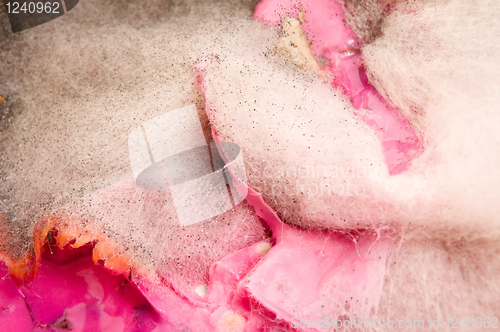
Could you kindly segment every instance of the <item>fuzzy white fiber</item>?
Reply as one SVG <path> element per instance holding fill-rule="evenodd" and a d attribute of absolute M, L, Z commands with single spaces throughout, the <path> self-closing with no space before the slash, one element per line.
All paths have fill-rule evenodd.
<path fill-rule="evenodd" d="M 57 20 L 15 35 L 7 31 L 6 14 L 0 14 L 4 30 L 0 35 L 0 95 L 8 99 L 0 108 L 2 116 L 0 128 L 0 209 L 4 214 L 13 254 L 28 249 L 34 221 L 65 208 L 78 214 L 94 217 L 107 234 L 138 249 L 133 253 L 145 261 L 154 253 L 156 265 L 172 262 L 183 250 L 163 243 L 168 234 L 151 234 L 158 231 L 139 216 L 140 210 L 129 211 L 120 194 L 116 201 L 102 201 L 95 192 L 123 180 L 132 179 L 127 143 L 129 133 L 143 122 L 174 109 L 196 103 L 207 139 L 211 140 L 202 96 L 196 91 L 192 69 L 201 55 L 216 55 L 219 60 L 208 68 L 206 86 L 215 127 L 222 138 L 242 146 L 249 184 L 257 189 L 285 222 L 304 228 L 327 228 L 333 231 L 355 231 L 368 228 L 390 231 L 396 242 L 390 256 L 378 316 L 395 320 L 464 317 L 489 317 L 500 314 L 500 255 L 500 130 L 500 79 L 500 27 L 496 17 L 500 11 L 499 2 L 455 0 L 418 2 L 413 6 L 397 5 L 380 21 L 380 34 L 364 37 L 364 64 L 372 84 L 410 120 L 425 140 L 425 151 L 406 173 L 389 176 L 378 139 L 341 93 L 324 83 L 322 79 L 279 58 L 273 51 L 279 36 L 276 30 L 251 20 L 254 2 L 150 1 L 122 1 L 82 0 L 72 11 Z M 237 241 L 226 245 L 209 245 L 211 255 L 188 269 L 205 268 L 215 259 L 265 236 L 251 211 L 233 215 L 225 238 Z M 153 252 L 158 244 L 171 256 L 164 260 Z M 243 235 L 238 223 L 251 221 Z M 359 17 L 357 29 L 370 19 Z M 112 217 L 126 214 L 126 223 Z M 203 244 L 216 238 L 208 233 Z M 92 201 L 101 203 L 102 208 L 89 205 Z M 217 225 L 204 229 L 216 232 Z M 204 282 L 202 274 L 193 279 Z M 199 243 L 192 239 L 189 248 Z"/>
<path fill-rule="evenodd" d="M 34 222 L 59 210 L 68 204 L 77 205 L 89 195 L 118 181 L 132 179 L 130 160 L 127 142 L 129 133 L 139 125 L 168 111 L 192 104 L 197 104 L 206 138 L 211 141 L 207 119 L 203 111 L 203 100 L 196 90 L 191 70 L 198 57 L 213 52 L 224 52 L 240 42 L 241 35 L 246 35 L 261 24 L 248 22 L 252 12 L 252 5 L 233 3 L 201 3 L 193 7 L 196 1 L 183 3 L 152 1 L 145 8 L 141 2 L 128 2 L 84 1 L 62 18 L 18 34 L 9 34 L 5 14 L 2 18 L 4 25 L 1 62 L 1 95 L 8 100 L 2 107 L 1 160 L 2 179 L 0 209 L 7 217 L 3 219 L 11 233 L 17 234 L 10 240 L 19 242 L 12 248 L 27 247 Z M 121 227 L 132 232 L 125 221 Z M 84 206 L 81 212 L 88 213 Z"/>
<path fill-rule="evenodd" d="M 208 69 L 206 89 L 214 117 L 215 128 L 224 140 L 233 141 L 243 147 L 250 186 L 256 188 L 285 221 L 305 227 L 317 227 L 343 229 L 350 229 L 380 225 L 382 214 L 386 212 L 388 201 L 383 197 L 376 199 L 383 190 L 378 183 L 389 177 L 379 143 L 374 134 L 360 119 L 355 117 L 353 108 L 341 93 L 324 84 L 320 78 L 301 71 L 266 53 L 263 48 L 259 50 L 249 49 L 244 55 L 228 56 Z"/>
<path fill-rule="evenodd" d="M 340 92 L 325 85 L 320 78 L 314 78 L 275 59 L 261 49 L 249 48 L 245 54 L 223 59 L 209 70 L 207 88 L 215 118 L 214 125 L 225 139 L 239 143 L 245 150 L 251 184 L 259 190 L 285 221 L 305 227 L 323 227 L 337 229 L 352 229 L 364 227 L 396 227 L 427 238 L 430 233 L 459 240 L 464 236 L 496 239 L 500 234 L 499 219 L 500 175 L 497 169 L 500 164 L 497 105 L 499 84 L 494 74 L 500 63 L 493 50 L 488 50 L 489 56 L 474 57 L 478 42 L 465 43 L 463 52 L 455 35 L 448 46 L 446 36 L 451 34 L 453 22 L 461 22 L 456 34 L 468 27 L 480 19 L 465 10 L 460 21 L 453 12 L 446 22 L 446 6 L 439 15 L 426 13 L 437 9 L 421 5 L 419 11 L 405 14 L 397 11 L 387 18 L 389 23 L 405 25 L 404 14 L 409 22 L 425 15 L 447 23 L 429 23 L 421 31 L 416 26 L 403 28 L 409 33 L 418 33 L 422 42 L 412 46 L 410 37 L 402 41 L 396 31 L 394 36 L 385 35 L 363 48 L 367 54 L 366 67 L 382 88 L 395 89 L 395 98 L 404 99 L 406 107 L 399 108 L 404 114 L 414 98 L 421 98 L 418 118 L 410 116 L 412 123 L 424 139 L 425 153 L 415 160 L 410 170 L 397 176 L 388 176 L 379 144 L 374 134 L 349 105 Z M 431 36 L 442 36 L 439 43 L 443 54 L 424 36 L 427 30 Z M 463 62 L 469 67 L 458 71 L 452 64 L 460 62 L 466 53 L 468 58 Z M 484 33 L 488 41 L 498 40 L 490 30 Z M 429 84 L 423 84 L 422 73 L 429 72 Z M 495 9 L 476 9 L 476 13 L 492 13 Z M 490 24 L 482 23 L 486 27 L 493 26 L 494 15 L 490 15 Z M 422 89 L 430 90 L 429 95 L 420 96 Z M 427 61 L 426 56 L 434 58 L 436 63 Z M 492 41 L 489 48 L 498 48 Z M 467 73 L 468 80 L 460 75 Z M 439 31 L 443 25 L 447 30 Z"/>
<path fill-rule="evenodd" d="M 420 192 L 412 194 L 417 198 L 409 197 L 414 202 L 418 202 L 418 212 L 413 215 L 420 220 L 431 220 L 445 223 L 449 222 L 461 228 L 466 228 L 475 235 L 495 238 L 499 236 L 500 227 L 500 174 L 498 170 L 500 163 L 500 136 L 497 128 L 500 124 L 499 108 L 500 88 L 500 60 L 499 53 L 500 27 L 496 22 L 496 15 L 500 10 L 499 2 L 489 1 L 446 1 L 421 4 L 412 10 L 396 11 L 387 17 L 382 26 L 383 36 L 363 48 L 366 66 L 372 82 L 382 94 L 409 118 L 425 139 L 426 151 L 414 164 L 412 170 L 405 181 L 418 181 L 422 186 Z"/>

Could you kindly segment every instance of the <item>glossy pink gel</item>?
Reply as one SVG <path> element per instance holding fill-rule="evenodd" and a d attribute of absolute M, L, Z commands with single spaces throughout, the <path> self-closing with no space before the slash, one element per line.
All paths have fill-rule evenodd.
<path fill-rule="evenodd" d="M 93 263 L 91 255 L 87 247 L 75 250 L 68 246 L 63 252 L 56 247 L 51 248 L 54 254 L 42 254 L 41 264 L 32 283 L 17 287 L 10 279 L 3 264 L 1 268 L 2 278 L 0 288 L 0 303 L 2 310 L 0 317 L 0 325 L 2 329 L 7 329 L 18 332 L 29 331 L 62 331 L 66 330 L 77 331 L 153 331 L 161 320 L 153 308 L 135 286 L 122 276 L 113 275 L 100 266 Z"/>

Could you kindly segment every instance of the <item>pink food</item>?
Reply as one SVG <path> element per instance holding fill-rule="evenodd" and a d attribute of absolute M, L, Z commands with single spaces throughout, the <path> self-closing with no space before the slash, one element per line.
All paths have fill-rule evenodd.
<path fill-rule="evenodd" d="M 335 86 L 342 86 L 357 110 L 363 109 L 371 111 L 362 118 L 375 132 L 383 147 L 384 155 L 390 174 L 398 174 L 406 170 L 413 159 L 419 156 L 422 152 L 423 147 L 417 135 L 407 120 L 384 100 L 369 82 L 363 68 L 362 55 L 359 49 L 360 44 L 356 36 L 345 23 L 344 9 L 341 3 L 327 0 L 288 1 L 276 0 L 263 0 L 257 4 L 254 14 L 254 18 L 277 26 L 284 17 L 298 17 L 300 12 L 304 10 L 304 17 L 305 21 L 302 26 L 312 43 L 312 49 L 315 54 L 325 57 L 328 61 L 328 66 L 325 70 L 332 74 L 331 84 Z"/>
<path fill-rule="evenodd" d="M 500 271 L 500 208 L 498 80 L 498 2 L 370 0 L 261 0 L 254 8 L 246 2 L 151 2 L 146 6 L 138 0 L 107 2 L 87 0 L 63 18 L 16 35 L 0 28 L 0 309 L 0 331 L 164 331 L 171 332 L 337 331 L 339 321 L 392 320 L 393 324 L 424 321 L 423 330 L 434 329 L 428 322 L 439 322 L 440 329 L 453 330 L 445 321 L 474 317 L 474 328 L 486 329 L 486 318 L 493 329 L 500 310 L 498 278 Z M 231 209 L 201 222 L 182 223 L 170 188 L 150 189 L 138 185 L 128 140 L 132 132 L 148 131 L 144 124 L 190 104 L 200 142 L 214 142 L 224 162 L 230 161 L 223 141 L 239 147 L 246 174 L 242 180 L 240 170 L 227 165 L 222 187 L 247 198 L 239 204 L 232 195 Z M 304 31 L 315 68 L 298 66 L 280 52 L 282 39 Z M 202 194 L 209 203 L 216 197 L 200 187 L 195 194 L 187 192 L 179 198 L 193 205 Z M 170 140 L 187 141 L 187 126 L 172 124 L 159 129 L 177 133 Z M 145 162 L 158 163 L 146 134 Z M 286 22 L 295 19 L 295 31 L 286 31 Z M 359 331 L 379 329 L 364 325 Z"/>

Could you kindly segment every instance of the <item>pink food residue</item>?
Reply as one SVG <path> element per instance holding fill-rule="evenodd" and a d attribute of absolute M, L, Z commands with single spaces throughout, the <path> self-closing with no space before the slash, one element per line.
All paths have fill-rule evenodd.
<path fill-rule="evenodd" d="M 139 292 L 135 286 L 122 276 L 115 276 L 99 265 L 93 263 L 91 253 L 85 248 L 76 250 L 69 247 L 62 251 L 57 247 L 51 248 L 52 254 L 48 252 L 42 255 L 40 266 L 34 279 L 30 284 L 16 286 L 8 275 L 4 265 L 0 262 L 0 273 L 2 277 L 0 284 L 0 324 L 2 331 L 7 330 L 19 332 L 30 331 L 136 331 L 153 331 L 161 323 L 161 319 L 143 295 Z"/>
<path fill-rule="evenodd" d="M 233 283 L 237 286 L 236 294 L 248 294 L 261 305 L 274 314 L 277 319 L 292 323 L 292 318 L 315 321 L 324 317 L 344 317 L 353 318 L 359 316 L 368 317 L 372 309 L 377 307 L 382 291 L 385 274 L 385 264 L 393 239 L 376 231 L 366 231 L 353 235 L 314 230 L 306 231 L 284 224 L 273 210 L 254 189 L 239 181 L 239 186 L 248 186 L 247 202 L 254 207 L 257 214 L 267 222 L 273 234 L 275 244 L 263 259 L 237 283 L 234 275 L 228 281 L 217 283 L 229 285 Z M 210 108 L 211 102 L 206 98 L 205 87 L 205 76 L 210 69 L 210 65 L 218 59 L 209 56 L 199 59 L 193 71 L 196 76 L 197 89 L 205 96 L 205 110 L 210 120 L 215 116 Z M 216 262 L 212 268 L 224 271 L 231 270 Z M 212 133 L 215 142 L 222 142 L 213 126 Z M 245 258 L 240 257 L 240 264 L 248 266 Z M 225 155 L 221 145 L 217 145 L 220 155 Z M 298 328 L 290 323 L 287 327 Z M 232 266 L 238 265 L 233 261 Z M 234 182 L 239 180 L 233 177 Z"/>
<path fill-rule="evenodd" d="M 396 175 L 408 169 L 412 160 L 420 155 L 423 151 L 423 147 L 417 135 L 410 125 L 409 121 L 394 109 L 376 90 L 368 81 L 368 77 L 362 67 L 362 54 L 359 48 L 359 42 L 353 31 L 346 25 L 344 11 L 341 3 L 327 0 L 263 0 L 257 4 L 254 13 L 254 18 L 272 25 L 278 25 L 284 17 L 299 17 L 299 13 L 303 10 L 305 22 L 301 25 L 312 44 L 312 51 L 328 60 L 329 65 L 325 70 L 331 74 L 331 84 L 336 87 L 341 87 L 350 99 L 356 110 L 370 110 L 368 114 L 363 116 L 363 121 L 374 130 L 382 145 L 385 160 L 391 175 Z"/>
<path fill-rule="evenodd" d="M 303 230 L 284 224 L 273 210 L 254 189 L 248 187 L 247 201 L 267 224 L 272 232 L 272 239 L 262 241 L 236 251 L 214 262 L 210 267 L 206 295 L 191 296 L 184 284 L 173 283 L 159 273 L 154 276 L 132 273 L 128 276 L 114 274 L 92 261 L 92 243 L 77 250 L 68 245 L 64 249 L 45 247 L 36 276 L 28 284 L 16 285 L 11 279 L 4 264 L 0 261 L 0 327 L 10 331 L 195 331 L 296 331 L 290 323 L 293 317 L 303 320 L 317 320 L 325 317 L 350 319 L 359 316 L 369 316 L 378 303 L 382 290 L 385 273 L 385 265 L 392 239 L 378 232 L 366 230 L 358 233 L 336 233 L 314 230 Z M 397 174 L 407 169 L 412 159 L 421 153 L 422 145 L 406 120 L 382 98 L 370 84 L 360 65 L 362 58 L 356 37 L 344 23 L 344 13 L 340 3 L 324 0 L 303 0 L 300 5 L 295 1 L 265 0 L 256 5 L 255 18 L 277 25 L 284 16 L 297 16 L 304 8 L 306 22 L 302 25 L 312 42 L 313 51 L 328 59 L 332 85 L 342 87 L 357 110 L 367 109 L 372 112 L 362 118 L 377 134 L 382 144 L 386 161 L 391 174 Z M 199 61 L 194 69 L 198 89 L 205 97 L 206 112 L 210 120 L 215 120 L 205 95 L 204 77 L 215 58 L 206 56 Z M 236 189 L 248 186 L 234 178 Z M 213 137 L 216 142 L 222 142 L 213 126 Z M 219 153 L 223 156 L 222 146 L 218 145 Z"/>

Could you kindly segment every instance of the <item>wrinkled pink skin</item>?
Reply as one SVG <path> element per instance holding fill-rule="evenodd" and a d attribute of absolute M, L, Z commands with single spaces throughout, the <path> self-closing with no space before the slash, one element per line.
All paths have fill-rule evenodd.
<path fill-rule="evenodd" d="M 194 299 L 183 295 L 162 278 L 148 278 L 138 275 L 129 280 L 122 276 L 115 276 L 92 262 L 88 247 L 78 250 L 68 247 L 63 251 L 52 247 L 53 254 L 43 254 L 41 266 L 32 284 L 18 287 L 12 282 L 3 263 L 0 267 L 0 325 L 4 331 L 64 331 L 65 318 L 75 331 L 213 331 L 223 312 L 234 311 L 245 318 L 245 331 L 300 330 L 289 326 L 292 318 L 317 320 L 326 317 L 337 318 L 350 312 L 368 316 L 371 308 L 376 305 L 381 294 L 385 263 L 391 239 L 378 232 L 367 232 L 356 234 L 343 234 L 301 230 L 282 223 L 276 214 L 255 190 L 248 188 L 247 202 L 252 205 L 259 216 L 267 222 L 272 232 L 274 245 L 264 258 L 257 248 L 262 248 L 262 242 L 238 251 L 214 263 L 210 268 L 208 293 L 202 298 Z M 313 42 L 313 51 L 328 58 L 330 64 L 329 69 L 334 76 L 332 84 L 342 86 L 357 109 L 366 108 L 373 112 L 363 118 L 377 133 L 382 143 L 386 160 L 392 175 L 405 170 L 410 162 L 422 149 L 407 121 L 396 114 L 367 82 L 366 76 L 359 66 L 361 54 L 341 52 L 357 47 L 354 35 L 342 24 L 343 14 L 340 4 L 324 0 L 302 1 L 306 14 L 305 28 Z M 301 8 L 294 8 L 294 1 L 264 0 L 256 7 L 255 18 L 276 24 L 282 16 L 297 15 Z M 213 58 L 203 58 L 194 70 L 200 91 L 204 94 L 204 75 Z M 206 110 L 209 120 L 213 118 L 210 108 L 210 101 L 206 99 Z M 212 128 L 214 141 L 221 142 L 214 128 Z"/>
<path fill-rule="evenodd" d="M 302 26 L 312 43 L 312 51 L 328 59 L 329 66 L 324 70 L 332 75 L 331 85 L 340 86 L 351 100 L 355 110 L 364 109 L 372 111 L 363 117 L 363 121 L 374 130 L 382 145 L 385 160 L 391 175 L 395 175 L 407 170 L 412 160 L 421 154 L 423 149 L 422 145 L 407 119 L 403 117 L 385 101 L 383 97 L 369 84 L 366 74 L 362 68 L 362 55 L 359 49 L 359 42 L 351 29 L 344 24 L 344 12 L 342 6 L 339 2 L 326 0 L 263 0 L 257 4 L 254 13 L 254 18 L 274 25 L 278 25 L 283 17 L 298 17 L 299 12 L 304 10 L 305 22 Z"/>

